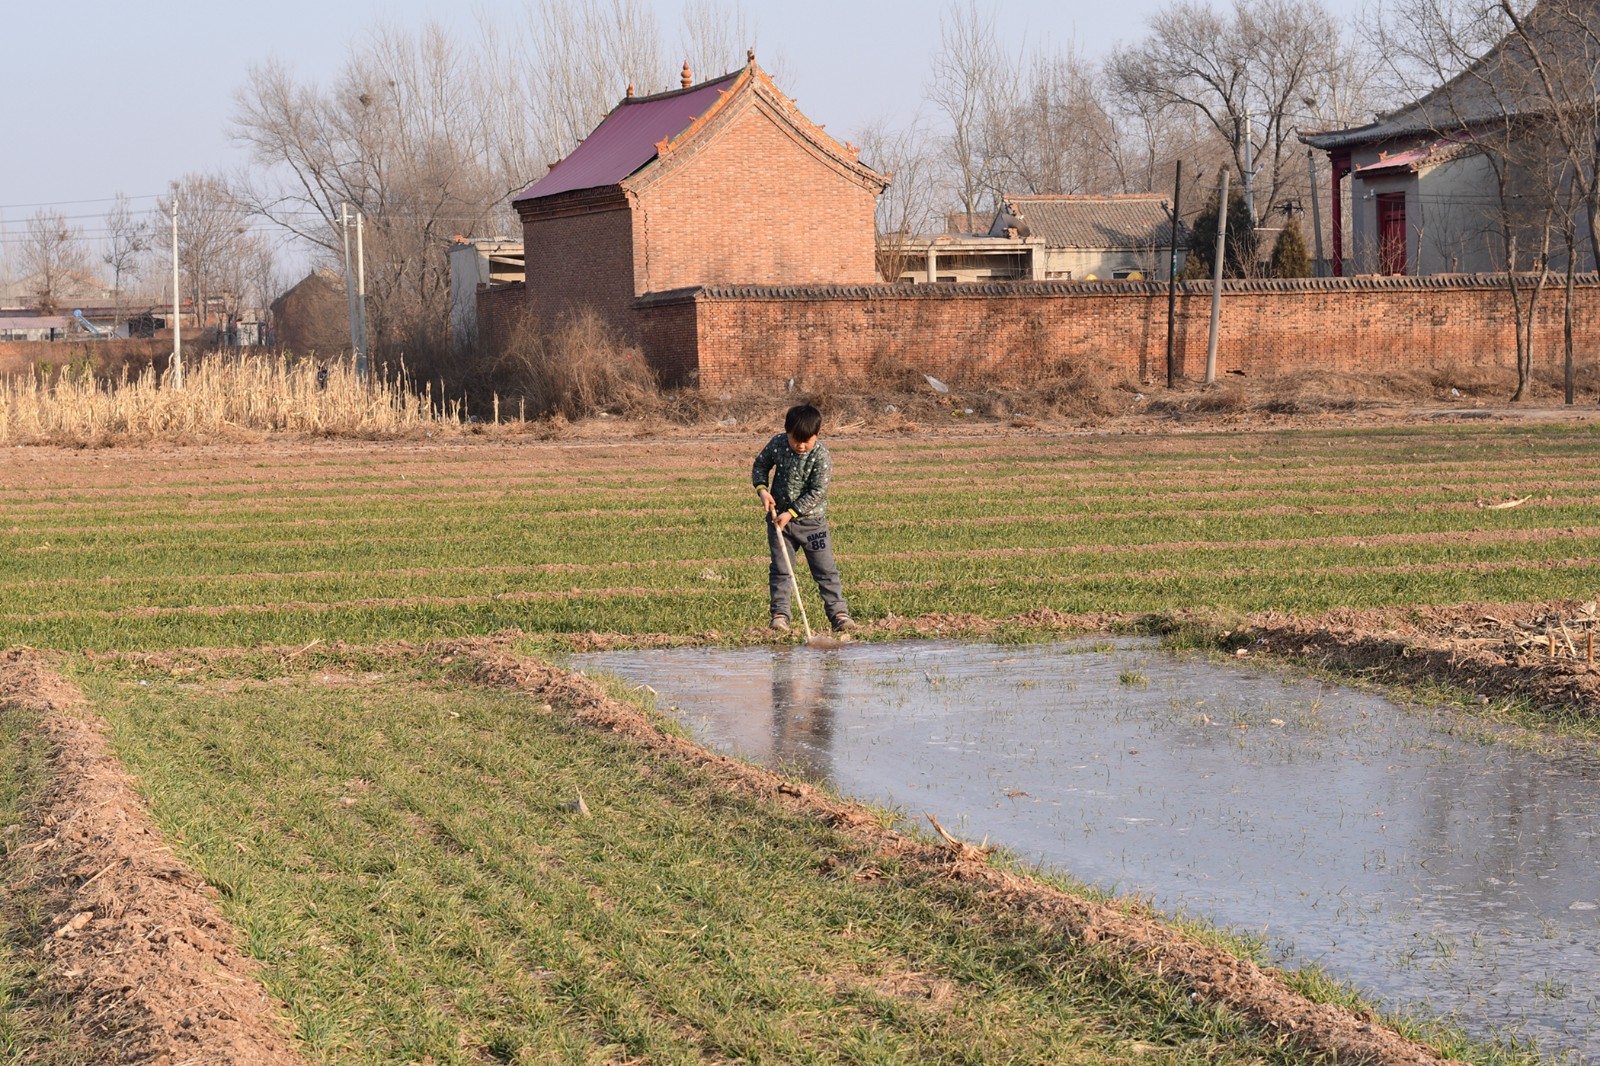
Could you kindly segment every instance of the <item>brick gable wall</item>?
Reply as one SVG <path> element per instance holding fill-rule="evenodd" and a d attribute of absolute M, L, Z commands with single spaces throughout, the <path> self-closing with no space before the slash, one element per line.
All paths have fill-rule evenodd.
<path fill-rule="evenodd" d="M 677 379 L 716 387 L 787 380 L 865 379 L 877 368 L 912 368 L 950 380 L 1021 384 L 1048 362 L 1086 357 L 1113 365 L 1142 382 L 1166 382 L 1166 286 L 1152 283 L 1043 283 L 961 285 L 693 289 L 647 297 L 636 305 L 651 362 Z M 1515 381 L 1515 333 L 1503 280 L 1488 277 L 1380 278 L 1225 283 L 1218 352 L 1218 376 L 1234 371 L 1262 377 L 1314 369 L 1381 374 L 1409 370 L 1502 370 Z M 1180 283 L 1174 334 L 1178 374 L 1193 382 L 1204 375 L 1211 300 L 1209 283 Z M 1580 365 L 1591 366 L 1600 343 L 1600 276 L 1585 275 L 1576 294 L 1575 343 Z M 1563 347 L 1560 291 L 1546 290 L 1536 313 L 1536 366 L 1558 367 Z M 655 328 L 670 318 L 675 328 Z"/>
<path fill-rule="evenodd" d="M 562 196 L 522 208 L 525 257 L 524 289 L 528 307 L 548 323 L 587 307 L 631 337 L 634 325 L 630 309 L 634 298 L 632 228 L 628 206 L 618 188 L 596 192 L 588 191 Z"/>
<path fill-rule="evenodd" d="M 509 283 L 496 286 L 480 285 L 476 291 L 476 301 L 479 327 L 478 350 L 482 353 L 496 354 L 504 351 L 507 340 L 518 326 L 528 307 L 524 283 Z"/>
<path fill-rule="evenodd" d="M 873 193 L 802 146 L 754 100 L 683 162 L 639 191 L 633 213 L 635 291 L 640 295 L 692 285 L 869 284 L 876 282 Z"/>

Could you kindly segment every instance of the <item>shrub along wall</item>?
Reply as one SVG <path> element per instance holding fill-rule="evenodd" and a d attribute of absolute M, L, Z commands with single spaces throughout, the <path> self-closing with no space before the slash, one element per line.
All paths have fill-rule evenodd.
<path fill-rule="evenodd" d="M 1167 288 L 1159 282 L 1019 282 L 963 285 L 812 287 L 701 287 L 645 296 L 634 307 L 650 362 L 672 378 L 717 386 L 788 379 L 863 378 L 877 368 L 909 368 L 957 381 L 979 376 L 998 383 L 1026 384 L 1031 375 L 1081 358 L 1115 366 L 1147 383 L 1166 381 Z M 1515 368 L 1514 314 L 1503 276 L 1455 276 L 1425 278 L 1385 277 L 1224 282 L 1217 371 L 1267 377 L 1312 369 L 1381 374 L 1413 369 L 1441 372 Z M 1196 381 L 1204 376 L 1211 306 L 1209 282 L 1179 283 L 1173 329 L 1178 376 Z M 1558 279 L 1549 283 L 1537 304 L 1534 365 L 1559 366 L 1562 354 L 1562 290 Z M 1583 275 L 1575 299 L 1575 343 L 1580 365 L 1593 364 L 1600 339 L 1600 275 Z"/>

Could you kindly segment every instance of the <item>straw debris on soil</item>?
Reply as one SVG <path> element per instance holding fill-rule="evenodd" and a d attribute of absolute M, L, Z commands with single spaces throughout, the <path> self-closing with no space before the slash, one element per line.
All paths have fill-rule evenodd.
<path fill-rule="evenodd" d="M 1481 603 L 1452 606 L 1337 610 L 1312 619 L 1269 613 L 1253 616 L 1243 631 L 1262 652 L 1290 656 L 1321 666 L 1391 684 L 1438 683 L 1478 695 L 1482 700 L 1519 698 L 1543 708 L 1589 720 L 1600 720 L 1600 672 L 1592 658 L 1593 641 L 1600 627 L 1595 601 L 1563 601 L 1546 603 L 1501 604 Z"/>
<path fill-rule="evenodd" d="M 238 937 L 220 915 L 208 885 L 172 857 L 133 786 L 106 745 L 102 723 L 86 713 L 81 691 L 54 672 L 37 652 L 13 649 L 0 655 L 0 714 L 23 712 L 39 715 L 39 733 L 49 749 L 49 781 L 22 833 L 10 838 L 2 870 L 7 900 L 27 898 L 43 903 L 37 920 L 18 929 L 28 942 L 16 946 L 39 961 L 46 985 L 32 1010 L 64 1013 L 99 1062 L 288 1066 L 305 1061 L 291 1047 L 279 1010 L 254 978 L 254 967 L 238 952 Z"/>

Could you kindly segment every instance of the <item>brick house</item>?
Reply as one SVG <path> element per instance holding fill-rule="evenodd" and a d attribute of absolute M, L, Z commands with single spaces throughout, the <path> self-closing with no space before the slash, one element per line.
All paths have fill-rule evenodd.
<path fill-rule="evenodd" d="M 835 141 L 800 112 L 753 59 L 741 70 L 695 85 L 686 63 L 680 90 L 623 99 L 576 149 L 512 200 L 524 226 L 526 305 L 547 322 L 587 306 L 630 337 L 638 336 L 634 301 L 649 294 L 702 285 L 870 284 L 876 281 L 874 208 L 888 180 L 859 161 L 857 147 Z"/>
<path fill-rule="evenodd" d="M 277 341 L 280 346 L 298 354 L 314 354 L 325 357 L 348 352 L 350 347 L 349 309 L 344 278 L 330 269 L 318 268 L 274 300 L 270 309 Z"/>

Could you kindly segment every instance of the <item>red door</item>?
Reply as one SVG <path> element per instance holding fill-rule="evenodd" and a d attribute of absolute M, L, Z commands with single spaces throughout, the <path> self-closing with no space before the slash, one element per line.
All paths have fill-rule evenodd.
<path fill-rule="evenodd" d="M 1377 195 L 1377 210 L 1379 257 L 1379 273 L 1387 275 L 1404 275 L 1406 271 L 1406 251 L 1407 237 L 1404 193 L 1386 193 Z"/>

